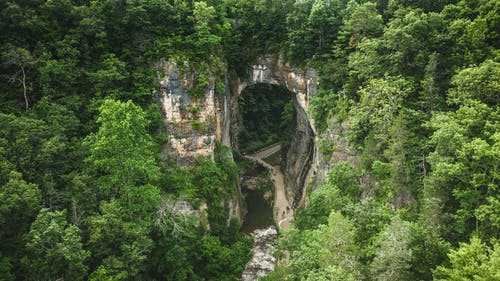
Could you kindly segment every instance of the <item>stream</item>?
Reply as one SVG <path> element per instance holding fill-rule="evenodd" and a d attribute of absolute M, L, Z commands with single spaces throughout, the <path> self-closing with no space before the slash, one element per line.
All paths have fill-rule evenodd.
<path fill-rule="evenodd" d="M 252 233 L 255 229 L 264 229 L 274 224 L 272 209 L 270 203 L 264 199 L 264 195 L 263 191 L 259 190 L 246 190 L 246 204 L 248 213 L 245 217 L 243 225 L 241 227 L 241 231 L 248 234 Z"/>
<path fill-rule="evenodd" d="M 248 262 L 242 274 L 242 280 L 247 281 L 256 281 L 274 270 L 276 263 L 276 258 L 272 256 L 273 249 L 275 248 L 278 235 L 277 229 L 286 229 L 290 227 L 290 221 L 293 220 L 294 214 L 293 210 L 287 208 L 290 204 L 287 198 L 284 182 L 284 178 L 279 166 L 273 166 L 264 160 L 268 157 L 278 152 L 282 149 L 280 144 L 274 144 L 245 157 L 256 162 L 268 170 L 274 189 L 273 208 L 264 198 L 262 190 L 251 190 L 247 191 L 246 201 L 248 213 L 242 226 L 241 231 L 251 234 L 254 238 L 253 255 L 252 259 Z"/>

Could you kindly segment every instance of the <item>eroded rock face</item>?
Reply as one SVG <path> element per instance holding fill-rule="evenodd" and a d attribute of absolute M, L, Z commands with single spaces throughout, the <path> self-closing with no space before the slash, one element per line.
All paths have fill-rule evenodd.
<path fill-rule="evenodd" d="M 286 64 L 282 59 L 274 56 L 266 56 L 259 59 L 255 65 L 249 66 L 247 78 L 239 78 L 231 81 L 231 87 L 225 78 L 223 91 L 216 92 L 216 76 L 209 73 L 208 80 L 208 85 L 203 93 L 196 98 L 192 97 L 189 92 L 195 85 L 200 73 L 187 63 L 177 63 L 171 60 L 163 60 L 159 62 L 157 67 L 161 70 L 160 89 L 155 93 L 162 105 L 165 123 L 169 134 L 168 143 L 163 150 L 163 157 L 177 160 L 178 165 L 189 165 L 197 157 L 202 156 L 213 155 L 217 141 L 227 146 L 237 149 L 239 128 L 238 97 L 246 86 L 259 83 L 264 83 L 282 86 L 292 92 L 296 109 L 296 130 L 293 136 L 286 163 L 283 168 L 285 177 L 286 193 L 289 200 L 295 207 L 305 193 L 304 188 L 313 177 L 316 170 L 314 166 L 316 154 L 314 143 L 315 130 L 313 122 L 307 113 L 310 99 L 315 93 L 319 80 L 318 76 L 313 69 L 299 69 Z M 244 214 L 244 210 L 239 207 L 232 207 L 230 212 Z"/>
<path fill-rule="evenodd" d="M 276 263 L 276 258 L 272 256 L 272 252 L 276 245 L 276 241 L 278 233 L 274 226 L 272 226 L 266 229 L 261 229 L 255 230 L 252 234 L 254 237 L 253 256 L 249 263 L 248 262 L 244 271 L 243 271 L 241 280 L 246 281 L 256 281 L 265 276 L 274 270 Z"/>
<path fill-rule="evenodd" d="M 296 207 L 305 193 L 305 189 L 312 179 L 317 167 L 313 167 L 314 159 L 316 156 L 316 151 L 314 143 L 315 135 L 306 112 L 298 108 L 296 113 L 294 133 L 290 147 L 287 153 L 285 164 L 283 168 L 285 184 L 290 202 Z"/>
<path fill-rule="evenodd" d="M 331 163 L 335 163 L 346 162 L 355 167 L 359 160 L 357 151 L 350 145 L 345 133 L 349 130 L 349 123 L 346 119 L 342 122 L 338 122 L 337 120 L 330 120 L 329 126 L 326 131 L 321 137 L 328 140 L 335 149 L 322 164 L 317 176 L 320 181 L 324 181 L 326 178 L 328 171 L 329 173 Z"/>
<path fill-rule="evenodd" d="M 201 73 L 187 62 L 179 63 L 173 60 L 162 59 L 155 65 L 158 70 L 160 88 L 154 94 L 161 103 L 164 116 L 164 120 L 168 133 L 167 141 L 162 150 L 162 158 L 175 159 L 178 165 L 188 165 L 193 164 L 196 158 L 202 156 L 213 156 L 215 151 L 215 145 L 217 141 L 230 147 L 231 100 L 227 81 L 225 81 L 223 89 L 216 89 L 216 75 L 208 71 Z M 233 218 L 241 221 L 245 211 L 242 204 L 241 188 L 237 184 L 234 198 L 222 202 L 229 207 L 229 214 L 228 222 Z M 208 76 L 208 85 L 203 88 L 196 84 L 201 75 Z M 198 94 L 193 95 L 192 90 L 197 87 Z"/>
<path fill-rule="evenodd" d="M 197 157 L 202 156 L 213 155 L 216 140 L 222 141 L 225 145 L 229 145 L 229 129 L 225 129 L 230 121 L 229 115 L 229 90 L 225 89 L 224 93 L 215 94 L 215 75 L 209 73 L 209 82 L 204 94 L 197 98 L 192 97 L 189 92 L 195 85 L 199 72 L 187 63 L 180 65 L 172 60 L 161 60 L 157 66 L 164 76 L 160 80 L 160 90 L 155 93 L 161 103 L 164 115 L 164 119 L 169 135 L 167 144 L 163 150 L 163 156 L 177 159 L 178 164 L 183 165 L 189 164 Z"/>

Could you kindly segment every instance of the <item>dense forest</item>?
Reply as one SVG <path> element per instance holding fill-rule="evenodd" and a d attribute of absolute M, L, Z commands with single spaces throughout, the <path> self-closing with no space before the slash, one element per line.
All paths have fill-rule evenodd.
<path fill-rule="evenodd" d="M 281 233 L 276 254 L 284 261 L 264 280 L 500 280 L 500 1 L 494 0 L 215 0 L 0 0 L 0 280 L 238 280 L 251 254 L 252 238 L 240 232 L 238 221 L 227 223 L 228 211 L 220 202 L 232 196 L 241 169 L 233 162 L 227 147 L 219 146 L 213 158 L 199 158 L 194 165 L 180 167 L 168 159 L 162 159 L 160 151 L 167 134 L 159 104 L 152 94 L 159 85 L 156 62 L 163 57 L 209 69 L 220 78 L 244 76 L 246 67 L 262 54 L 280 55 L 293 66 L 316 68 L 321 78 L 317 95 L 311 101 L 310 115 L 319 134 L 318 147 L 326 159 L 336 147 L 328 135 L 342 123 L 347 129 L 344 133 L 360 156 L 357 164 L 334 163 L 326 181 L 311 188 L 308 206 L 297 210 L 294 227 Z M 178 197 L 188 198 L 195 208 L 206 202 L 209 212 L 206 218 L 184 217 L 172 211 L 170 201 Z M 194 88 L 190 94 L 199 96 L 202 90 Z"/>

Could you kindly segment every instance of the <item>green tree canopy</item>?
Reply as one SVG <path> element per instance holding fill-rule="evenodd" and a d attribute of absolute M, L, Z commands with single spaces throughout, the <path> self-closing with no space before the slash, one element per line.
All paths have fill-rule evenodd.
<path fill-rule="evenodd" d="M 66 212 L 62 211 L 52 212 L 47 209 L 42 209 L 33 223 L 29 232 L 25 237 L 26 243 L 27 255 L 23 259 L 23 264 L 26 270 L 26 280 L 55 280 L 60 278 L 70 280 L 85 280 L 88 268 L 87 269 L 86 261 L 90 255 L 88 251 L 83 249 L 78 227 L 70 225 L 66 222 Z"/>
<path fill-rule="evenodd" d="M 475 281 L 500 280 L 500 254 L 499 245 L 495 244 L 494 248 L 490 248 L 479 238 L 475 236 L 471 238 L 469 243 L 460 243 L 460 247 L 455 250 L 451 250 L 448 255 L 450 259 L 450 266 L 441 266 L 437 267 L 434 273 L 434 280 L 439 281 L 452 281 L 471 280 Z"/>
<path fill-rule="evenodd" d="M 90 172 L 98 176 L 97 183 L 100 194 L 104 198 L 113 198 L 120 197 L 130 192 L 137 186 L 157 183 L 160 173 L 156 160 L 156 148 L 154 142 L 147 132 L 148 123 L 144 111 L 131 101 L 123 102 L 108 99 L 104 101 L 100 108 L 100 113 L 97 122 L 100 126 L 97 132 L 87 137 L 85 142 L 90 148 L 90 156 L 85 160 L 90 166 Z"/>

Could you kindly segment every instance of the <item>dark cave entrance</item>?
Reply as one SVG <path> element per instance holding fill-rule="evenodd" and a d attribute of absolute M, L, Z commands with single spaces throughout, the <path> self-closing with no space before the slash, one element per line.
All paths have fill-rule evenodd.
<path fill-rule="evenodd" d="M 268 174 L 265 168 L 257 164 L 253 164 L 246 169 L 244 174 L 242 177 L 242 186 L 245 202 L 247 212 L 245 216 L 244 221 L 241 227 L 241 231 L 245 233 L 250 233 L 257 229 L 264 229 L 274 224 L 272 211 L 273 195 L 273 191 L 272 183 L 269 179 Z"/>
<path fill-rule="evenodd" d="M 279 142 L 288 143 L 292 134 L 293 121 L 295 114 L 295 109 L 292 97 L 292 93 L 283 87 L 270 84 L 254 84 L 245 88 L 239 96 L 238 102 L 239 110 L 240 122 L 238 138 L 238 144 L 240 152 L 245 153 L 255 151 L 272 144 Z"/>
<path fill-rule="evenodd" d="M 281 149 L 275 149 L 270 153 L 266 153 L 260 159 L 272 166 L 282 166 L 287 151 L 290 145 L 295 127 L 295 120 L 296 112 L 292 93 L 283 87 L 269 84 L 255 84 L 247 87 L 242 91 L 238 99 L 239 123 L 238 145 L 239 150 L 243 155 L 254 156 L 267 149 L 270 145 L 281 144 Z M 244 157 L 240 157 L 240 163 L 244 167 L 241 178 L 242 187 L 247 213 L 241 228 L 242 232 L 249 233 L 257 229 L 264 229 L 274 224 L 273 213 L 274 188 L 266 168 Z"/>

